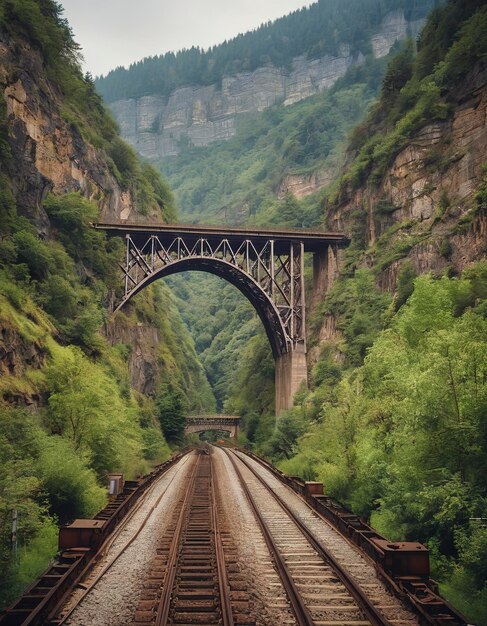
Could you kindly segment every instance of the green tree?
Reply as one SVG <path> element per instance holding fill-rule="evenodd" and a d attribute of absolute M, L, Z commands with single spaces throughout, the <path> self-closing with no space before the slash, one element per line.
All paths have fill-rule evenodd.
<path fill-rule="evenodd" d="M 346 342 L 343 347 L 349 363 L 356 365 L 361 364 L 366 354 L 367 349 L 371 346 L 379 331 L 384 327 L 385 321 L 384 316 L 390 302 L 390 297 L 386 294 L 381 292 L 376 285 L 374 275 L 370 270 L 360 269 L 350 278 L 341 278 L 330 291 L 323 305 L 326 312 L 333 313 L 338 320 L 338 328 L 343 332 Z"/>
<path fill-rule="evenodd" d="M 416 273 L 412 264 L 410 261 L 405 261 L 401 266 L 398 273 L 396 289 L 397 289 L 396 298 L 394 304 L 396 310 L 402 306 L 413 292 L 414 288 L 414 280 L 416 277 Z"/>
<path fill-rule="evenodd" d="M 99 475 L 104 476 L 106 472 L 118 469 L 129 471 L 137 464 L 137 459 L 141 454 L 142 443 L 140 430 L 133 411 L 124 402 L 114 380 L 102 368 L 89 361 L 77 347 L 58 348 L 53 353 L 53 357 L 47 369 L 46 375 L 49 394 L 46 422 L 52 433 L 67 437 L 71 442 L 76 452 L 89 454 L 91 465 Z"/>
<path fill-rule="evenodd" d="M 168 442 L 175 443 L 179 443 L 183 440 L 186 412 L 185 407 L 184 396 L 180 390 L 170 383 L 163 385 L 156 396 L 155 404 L 156 416 L 160 424 L 162 430 Z"/>

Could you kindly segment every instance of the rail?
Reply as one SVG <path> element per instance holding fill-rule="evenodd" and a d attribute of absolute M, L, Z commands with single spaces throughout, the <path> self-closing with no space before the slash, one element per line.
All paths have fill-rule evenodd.
<path fill-rule="evenodd" d="M 171 459 L 157 466 L 146 476 L 137 481 L 128 481 L 122 494 L 98 513 L 92 522 L 90 546 L 61 549 L 56 561 L 36 580 L 28 588 L 18 599 L 0 614 L 0 626 L 34 626 L 56 622 L 55 616 L 73 589 L 94 565 L 103 553 L 112 534 L 125 517 L 129 514 L 141 496 L 192 448 L 187 448 L 174 455 Z"/>
<path fill-rule="evenodd" d="M 445 599 L 438 594 L 438 585 L 430 577 L 427 549 L 419 544 L 411 542 L 391 542 L 372 528 L 359 516 L 352 513 L 326 495 L 311 493 L 310 484 L 303 481 L 298 477 L 286 475 L 266 460 L 247 449 L 239 448 L 240 452 L 253 459 L 269 471 L 279 480 L 290 488 L 304 500 L 322 517 L 352 543 L 361 549 L 364 554 L 375 566 L 380 577 L 384 579 L 397 596 L 407 598 L 410 603 L 426 622 L 435 626 L 469 626 L 468 620 Z"/>
<path fill-rule="evenodd" d="M 300 530 L 306 539 L 325 562 L 331 566 L 337 576 L 355 600 L 358 605 L 373 626 L 392 626 L 391 622 L 385 618 L 370 600 L 368 596 L 333 556 L 330 551 L 325 549 L 319 541 L 294 512 L 290 508 L 269 486 L 266 482 L 252 467 L 246 460 L 238 457 L 243 464 L 247 467 L 263 486 L 268 494 L 272 497 Z M 225 453 L 229 456 L 233 466 L 237 473 L 261 526 L 266 531 L 266 537 L 271 553 L 277 557 L 279 569 L 288 579 L 289 573 L 288 568 L 284 566 L 284 560 L 279 554 L 279 550 L 267 528 L 265 522 L 257 508 L 250 492 L 235 461 L 234 454 L 225 449 Z M 286 591 L 289 587 L 293 594 L 290 599 L 299 624 L 307 625 L 314 623 L 304 602 L 291 579 L 291 584 L 286 579 Z"/>
<path fill-rule="evenodd" d="M 220 531 L 217 510 L 218 506 L 214 485 L 211 455 L 203 453 L 198 455 L 181 504 L 175 529 L 171 534 L 171 542 L 166 564 L 162 590 L 157 607 L 155 626 L 166 626 L 170 623 L 182 623 L 189 624 L 212 623 L 233 626 L 234 622 L 230 600 L 230 586 L 227 579 L 225 557 L 220 537 Z"/>

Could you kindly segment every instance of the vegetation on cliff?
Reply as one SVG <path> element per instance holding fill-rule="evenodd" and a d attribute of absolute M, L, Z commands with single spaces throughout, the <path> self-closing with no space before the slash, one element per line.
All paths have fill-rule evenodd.
<path fill-rule="evenodd" d="M 75 129 L 87 143 L 103 151 L 106 164 L 122 189 L 131 191 L 138 212 L 147 216 L 151 210 L 160 211 L 166 219 L 174 220 L 175 215 L 173 198 L 170 190 L 148 163 L 142 163 L 133 149 L 120 138 L 117 126 L 111 115 L 107 112 L 90 75 L 83 76 L 79 63 L 80 49 L 74 40 L 68 23 L 62 16 L 62 6 L 52 0 L 5 0 L 0 9 L 0 29 L 15 42 L 20 38 L 41 54 L 45 75 L 42 80 L 48 80 L 54 91 L 50 96 L 58 98 L 59 113 L 64 121 Z M 2 98 L 2 111 L 5 105 Z M 34 80 L 42 78 L 37 76 Z"/>
<path fill-rule="evenodd" d="M 96 86 L 107 102 L 153 94 L 168 96 L 176 88 L 187 85 L 207 85 L 220 83 L 223 77 L 241 72 L 252 71 L 264 65 L 272 64 L 277 67 L 291 68 L 293 58 L 302 55 L 312 58 L 318 58 L 326 55 L 337 56 L 343 53 L 343 45 L 354 54 L 367 54 L 371 48 L 370 39 L 387 13 L 396 9 L 403 9 L 409 20 L 422 19 L 434 3 L 430 0 L 408 2 L 404 0 L 349 0 L 345 3 L 334 0 L 320 0 L 273 22 L 266 23 L 254 30 L 206 50 L 195 48 L 148 58 L 132 64 L 128 69 L 120 67 L 97 79 Z"/>
<path fill-rule="evenodd" d="M 161 396 L 164 381 L 170 379 L 190 409 L 213 409 L 214 399 L 190 337 L 179 317 L 166 287 L 151 288 L 114 321 L 107 319 L 108 305 L 118 288 L 117 268 L 122 246 L 91 228 L 100 208 L 76 191 L 45 195 L 52 183 L 38 174 L 34 204 L 17 179 L 26 158 L 13 148 L 23 126 L 12 114 L 8 119 L 3 92 L 0 98 L 0 466 L 0 604 L 4 605 L 41 571 L 57 549 L 57 523 L 95 514 L 106 502 L 106 476 L 109 471 L 123 471 L 129 478 L 145 472 L 152 464 L 168 457 L 170 450 L 162 434 L 152 398 L 133 388 L 129 367 L 133 345 L 116 337 L 136 338 L 148 328 L 156 339 L 151 385 Z M 140 214 L 157 211 L 162 219 L 173 219 L 172 195 L 153 168 L 139 161 L 132 149 L 122 142 L 91 81 L 83 77 L 76 60 L 77 48 L 58 5 L 50 0 L 6 0 L 0 8 L 0 26 L 3 38 L 15 57 L 15 68 L 4 67 L 2 91 L 20 75 L 34 91 L 42 84 L 51 95 L 49 103 L 59 134 L 77 133 L 114 177 L 115 186 L 130 193 Z M 41 55 L 43 74 L 29 76 L 22 74 L 27 55 Z M 11 542 L 12 515 L 19 517 L 16 543 Z"/>
<path fill-rule="evenodd" d="M 259 114 L 251 114 L 239 117 L 237 136 L 226 141 L 216 142 L 206 147 L 183 146 L 180 155 L 159 160 L 155 164 L 169 180 L 182 215 L 186 220 L 212 222 L 276 224 L 290 226 L 308 227 L 321 219 L 321 212 L 316 196 L 287 208 L 284 197 L 277 201 L 276 195 L 283 180 L 287 175 L 310 176 L 317 170 L 327 170 L 331 179 L 340 165 L 344 143 L 348 133 L 366 114 L 380 87 L 382 73 L 388 61 L 368 59 L 363 66 L 353 69 L 330 90 L 288 107 L 276 105 Z"/>
<path fill-rule="evenodd" d="M 484 62 L 487 54 L 487 8 L 482 0 L 469 0 L 465 2 L 450 1 L 443 8 L 437 8 L 431 13 L 419 38 L 417 55 L 413 55 L 413 48 L 409 46 L 391 62 L 386 73 L 380 98 L 363 124 L 357 127 L 353 134 L 350 148 L 356 152 L 356 157 L 340 181 L 335 195 L 331 197 L 331 202 L 338 202 L 350 189 L 361 185 L 378 183 L 392 160 L 408 143 L 417 131 L 428 123 L 446 119 L 461 96 L 462 90 L 461 84 L 471 70 L 480 62 Z"/>
<path fill-rule="evenodd" d="M 176 298 L 176 303 L 182 318 L 190 330 L 195 342 L 195 347 L 215 395 L 218 410 L 222 411 L 225 407 L 235 381 L 235 373 L 241 362 L 246 362 L 248 357 L 244 356 L 249 340 L 261 329 L 261 325 L 251 305 L 235 287 L 216 277 L 201 273 L 188 272 L 180 276 L 174 276 L 166 280 Z"/>

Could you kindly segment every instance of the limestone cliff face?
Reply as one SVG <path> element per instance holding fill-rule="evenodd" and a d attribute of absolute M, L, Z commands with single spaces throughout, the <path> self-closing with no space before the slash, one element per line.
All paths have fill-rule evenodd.
<path fill-rule="evenodd" d="M 40 232 L 47 234 L 49 222 L 42 208 L 42 201 L 48 192 L 61 193 L 78 191 L 99 205 L 102 219 L 136 219 L 160 220 L 160 216 L 154 213 L 146 218 L 137 213 L 134 200 L 130 192 L 123 190 L 112 175 L 104 152 L 84 140 L 75 125 L 66 121 L 62 114 L 63 98 L 58 88 L 46 77 L 41 55 L 26 44 L 22 46 L 17 42 L 13 42 L 4 34 L 0 34 L 0 83 L 6 100 L 12 158 L 8 166 L 19 211 L 22 215 L 34 220 Z"/>
<path fill-rule="evenodd" d="M 284 198 L 287 193 L 293 194 L 296 198 L 301 199 L 330 184 L 334 180 L 337 173 L 337 168 L 320 168 L 309 174 L 287 174 L 281 181 L 277 190 L 277 195 L 278 199 Z"/>
<path fill-rule="evenodd" d="M 160 215 L 141 216 L 130 193 L 122 189 L 110 171 L 105 153 L 82 138 L 75 126 L 62 117 L 63 96 L 55 85 L 47 79 L 41 54 L 25 42 L 13 41 L 0 32 L 0 87 L 3 91 L 7 108 L 9 140 L 12 156 L 9 163 L 2 163 L 2 169 L 10 179 L 19 214 L 33 222 L 41 238 L 51 237 L 50 221 L 41 204 L 49 191 L 58 194 L 76 191 L 99 204 L 101 220 L 123 219 L 160 221 Z M 1 320 L 0 325 L 0 378 L 4 375 L 22 377 L 27 369 L 41 369 L 46 363 L 46 354 L 35 341 L 27 340 Z M 111 331 L 118 340 L 128 344 L 135 339 L 135 356 L 139 345 L 144 345 L 144 358 L 130 358 L 129 367 L 132 386 L 140 392 L 152 391 L 157 373 L 157 358 L 153 350 L 146 350 L 147 346 L 162 339 L 149 323 L 138 326 L 136 338 L 132 331 L 127 332 L 115 322 Z M 26 393 L 21 393 L 13 401 L 29 404 L 37 400 Z"/>
<path fill-rule="evenodd" d="M 338 55 L 309 60 L 303 56 L 294 58 L 291 71 L 271 66 L 262 67 L 252 72 L 245 72 L 223 78 L 222 86 L 189 86 L 175 90 L 168 99 L 155 95 L 117 101 L 110 105 L 120 127 L 123 135 L 144 157 L 155 158 L 178 154 L 180 139 L 185 139 L 197 146 L 205 146 L 214 141 L 228 139 L 235 135 L 238 116 L 246 113 L 259 112 L 278 102 L 289 105 L 329 88 L 344 75 L 349 67 L 363 62 L 363 54 L 352 55 L 348 46 L 343 46 Z M 393 11 L 385 17 L 380 28 L 371 41 L 373 52 L 377 58 L 386 55 L 394 43 L 410 34 L 414 37 L 419 31 L 422 21 L 407 22 L 403 11 Z"/>
<path fill-rule="evenodd" d="M 406 261 L 411 262 L 417 275 L 429 272 L 440 273 L 449 268 L 459 272 L 487 255 L 487 214 L 476 209 L 476 194 L 481 184 L 486 157 L 487 133 L 487 66 L 483 65 L 475 68 L 460 87 L 456 107 L 447 121 L 424 126 L 396 157 L 384 175 L 379 185 L 366 184 L 358 189 L 348 191 L 342 203 L 326 214 L 326 224 L 330 229 L 343 230 L 351 236 L 358 226 L 363 229 L 367 248 L 361 262 L 362 266 L 376 268 L 379 288 L 394 293 L 400 266 Z M 308 357 L 311 365 L 319 358 L 320 344 L 325 343 L 340 343 L 341 335 L 333 315 L 326 315 L 317 336 L 317 346 L 310 350 Z M 390 208 L 385 216 L 376 210 L 386 202 Z M 342 358 L 338 350 L 335 358 Z"/>
<path fill-rule="evenodd" d="M 458 272 L 487 254 L 487 215 L 474 211 L 476 193 L 481 183 L 486 156 L 487 134 L 487 66 L 476 67 L 465 82 L 453 112 L 447 121 L 425 126 L 395 158 L 378 186 L 367 185 L 349 193 L 341 205 L 329 212 L 326 219 L 329 227 L 350 233 L 359 218 L 363 222 L 368 250 L 366 261 L 371 267 L 380 258 L 381 252 L 393 251 L 404 242 L 411 249 L 379 272 L 379 285 L 390 291 L 395 289 L 398 270 L 405 257 L 409 258 L 418 274 L 430 271 L 438 272 L 451 265 Z M 390 207 L 385 215 L 376 209 L 385 201 Z"/>

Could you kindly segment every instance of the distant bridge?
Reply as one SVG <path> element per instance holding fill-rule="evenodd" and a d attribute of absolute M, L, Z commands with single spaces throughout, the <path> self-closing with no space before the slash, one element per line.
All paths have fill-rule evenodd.
<path fill-rule="evenodd" d="M 213 430 L 216 431 L 228 432 L 230 437 L 237 437 L 239 430 L 240 416 L 220 415 L 201 415 L 199 416 L 193 415 L 191 416 L 187 416 L 185 422 L 185 434 L 196 433 Z"/>
<path fill-rule="evenodd" d="M 313 293 L 317 298 L 329 289 L 338 273 L 338 252 L 349 243 L 343 233 L 317 231 L 249 228 L 245 229 L 181 224 L 130 224 L 122 221 L 117 223 L 95 224 L 96 228 L 105 231 L 108 236 L 124 237 L 126 244 L 126 257 L 122 266 L 124 295 L 114 308 L 118 310 L 147 285 L 159 278 L 190 270 L 203 271 L 219 276 L 236 286 L 251 302 L 263 323 L 275 358 L 276 415 L 292 406 L 294 395 L 302 383 L 307 384 L 304 266 L 304 253 L 313 253 Z"/>

